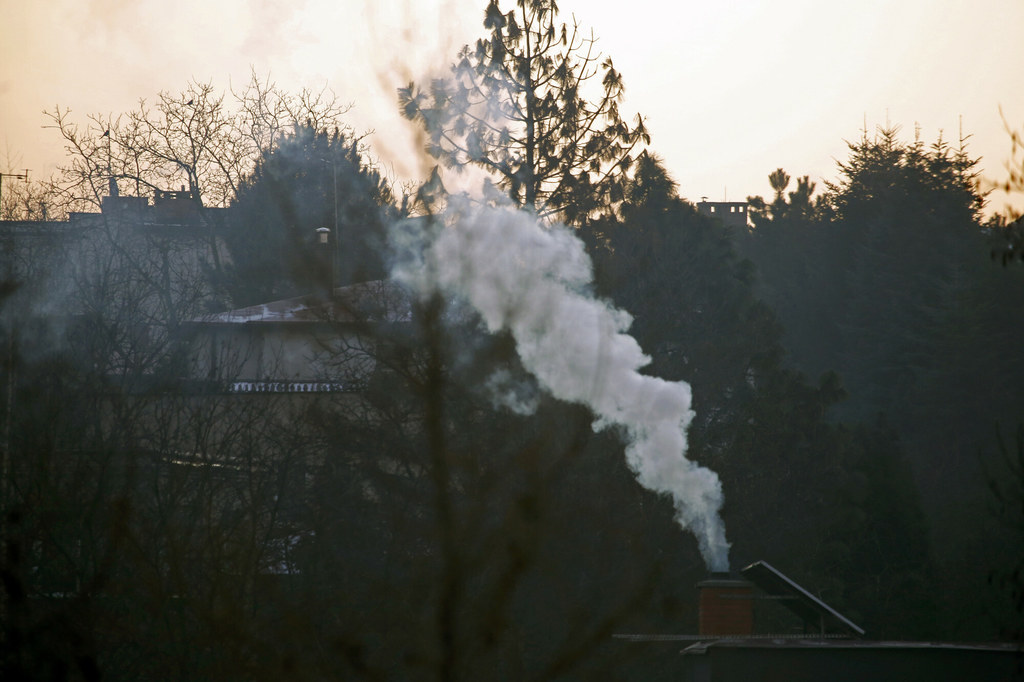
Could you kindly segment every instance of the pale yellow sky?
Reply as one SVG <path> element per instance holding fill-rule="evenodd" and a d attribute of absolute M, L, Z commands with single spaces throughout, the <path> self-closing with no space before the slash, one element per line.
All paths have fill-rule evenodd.
<path fill-rule="evenodd" d="M 625 112 L 643 112 L 652 135 L 652 149 L 664 158 L 686 198 L 741 199 L 750 194 L 770 194 L 766 175 L 776 167 L 817 180 L 836 179 L 835 159 L 846 159 L 845 139 L 857 138 L 866 118 L 869 129 L 888 120 L 902 126 L 908 140 L 916 123 L 929 144 L 940 132 L 955 142 L 961 120 L 987 176 L 1001 179 L 1011 149 L 999 109 L 1015 127 L 1024 128 L 1024 0 L 745 0 L 696 2 L 653 0 L 560 0 L 562 16 L 592 28 L 626 80 Z M 327 85 L 355 107 L 347 117 L 358 130 L 375 129 L 370 143 L 399 178 L 416 174 L 414 143 L 407 124 L 397 113 L 395 87 L 446 68 L 460 45 L 479 38 L 485 0 L 66 0 L 0 0 L 0 166 L 4 171 L 29 167 L 34 177 L 47 176 L 62 156 L 59 140 L 41 112 L 60 104 L 83 120 L 88 113 L 117 114 L 163 90 L 180 91 L 192 77 L 222 88 L 247 82 L 251 67 L 289 90 Z M 1007 199 L 992 195 L 991 208 L 1001 209 Z"/>

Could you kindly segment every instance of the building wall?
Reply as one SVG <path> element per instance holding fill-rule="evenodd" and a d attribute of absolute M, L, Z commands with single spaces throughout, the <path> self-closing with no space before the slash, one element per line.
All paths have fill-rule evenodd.
<path fill-rule="evenodd" d="M 375 361 L 372 352 L 358 335 L 342 331 L 337 327 L 316 323 L 292 322 L 288 323 L 195 325 L 192 330 L 191 378 L 213 380 L 233 387 L 239 392 L 288 391 L 355 390 L 366 384 L 375 367 Z M 291 384 L 317 384 L 313 386 L 291 386 Z"/>
<path fill-rule="evenodd" d="M 691 682 L 864 682 L 958 682 L 965 681 L 1008 682 L 1021 679 L 1024 658 L 1019 650 L 949 645 L 932 645 L 894 642 L 861 643 L 849 646 L 831 644 L 827 639 L 814 643 L 803 642 L 799 645 L 731 646 L 708 646 L 704 653 L 684 654 L 682 679 Z"/>
<path fill-rule="evenodd" d="M 696 205 L 699 213 L 720 220 L 724 225 L 732 227 L 745 228 L 748 223 L 748 206 L 746 202 L 710 202 L 703 200 Z"/>

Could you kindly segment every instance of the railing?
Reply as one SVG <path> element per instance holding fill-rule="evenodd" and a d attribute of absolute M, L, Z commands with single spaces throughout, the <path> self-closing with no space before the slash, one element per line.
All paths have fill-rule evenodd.
<path fill-rule="evenodd" d="M 229 383 L 229 393 L 313 393 L 336 392 L 350 392 L 359 390 L 359 386 L 354 382 L 308 381 L 237 381 Z"/>

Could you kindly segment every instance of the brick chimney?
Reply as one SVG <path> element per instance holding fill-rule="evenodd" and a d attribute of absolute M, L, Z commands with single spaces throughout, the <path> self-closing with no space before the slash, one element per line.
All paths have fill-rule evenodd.
<path fill-rule="evenodd" d="M 697 585 L 699 592 L 699 636 L 740 636 L 753 634 L 753 585 L 743 580 L 732 577 L 727 573 L 712 573 L 710 577 Z"/>

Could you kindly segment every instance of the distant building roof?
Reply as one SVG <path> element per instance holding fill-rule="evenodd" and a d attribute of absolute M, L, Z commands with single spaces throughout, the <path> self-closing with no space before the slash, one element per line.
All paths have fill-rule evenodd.
<path fill-rule="evenodd" d="M 374 280 L 335 289 L 330 299 L 322 295 L 311 294 L 202 316 L 189 321 L 193 324 L 206 325 L 269 323 L 307 323 L 373 321 L 378 322 L 398 322 L 409 321 L 411 314 L 410 298 L 405 290 L 392 280 Z"/>
<path fill-rule="evenodd" d="M 710 202 L 703 198 L 700 202 L 696 204 L 697 212 L 703 215 L 721 220 L 726 226 L 741 227 L 746 227 L 748 220 L 748 205 L 746 201 L 738 202 Z"/>

